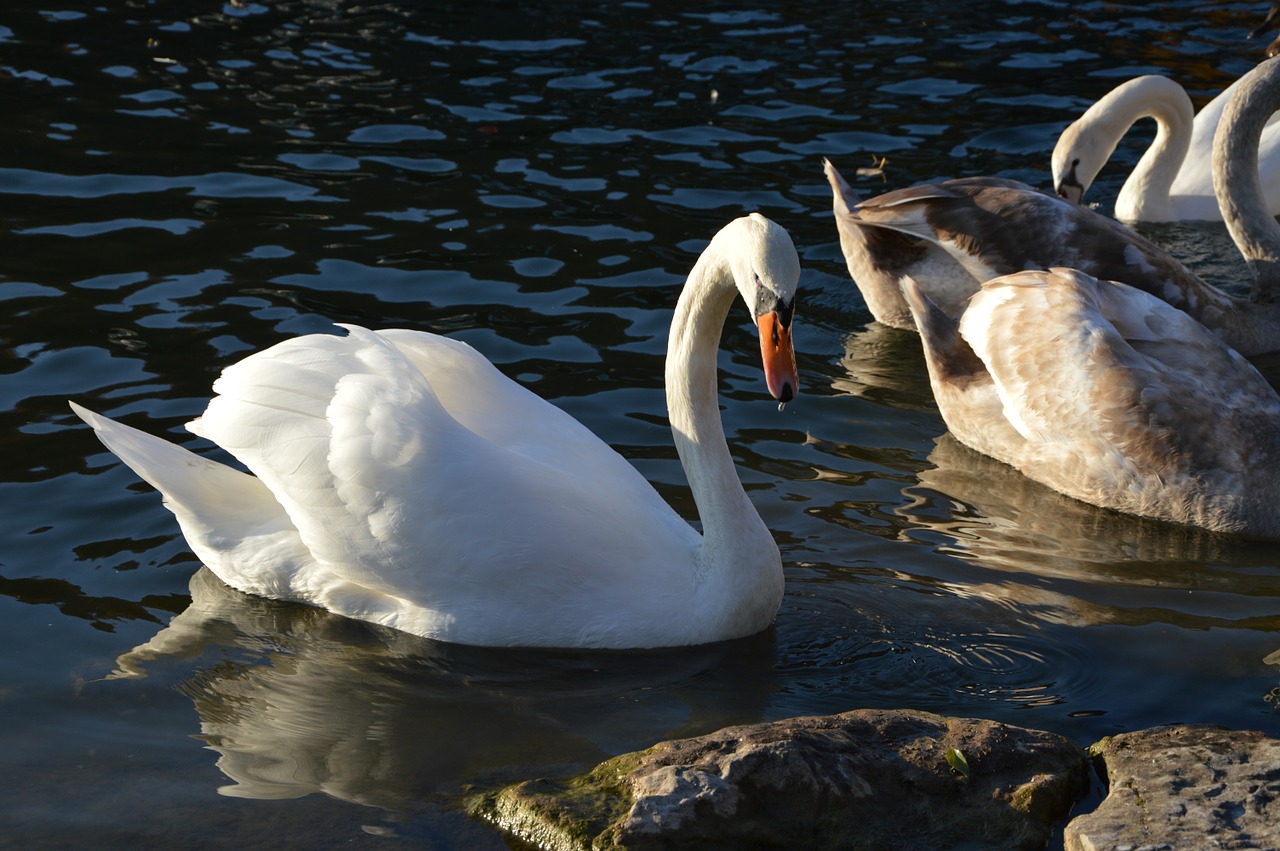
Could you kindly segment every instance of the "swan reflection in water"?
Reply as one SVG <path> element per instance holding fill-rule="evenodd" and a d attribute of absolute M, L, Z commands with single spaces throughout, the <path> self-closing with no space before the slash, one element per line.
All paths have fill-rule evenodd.
<path fill-rule="evenodd" d="M 456 792 L 462 784 L 512 782 L 545 772 L 579 770 L 607 757 L 661 740 L 759 720 L 769 697 L 766 672 L 774 657 L 773 632 L 737 641 L 669 651 L 551 651 L 487 649 L 448 645 L 340 617 L 314 608 L 246 595 L 226 586 L 204 567 L 191 580 L 192 604 L 149 641 L 118 657 L 112 679 L 147 677 L 182 667 L 178 689 L 192 699 L 200 716 L 200 739 L 219 754 L 217 766 L 232 783 L 219 789 L 223 795 L 259 799 L 287 799 L 323 792 L 337 799 L 395 811 L 431 795 Z"/>
<path fill-rule="evenodd" d="M 1275 564 L 1267 544 L 1239 539 L 1194 528 L 1121 514 L 1071 499 L 1033 481 L 1004 464 L 972 450 L 947 433 L 941 436 L 927 459 L 934 465 L 918 474 L 918 484 L 902 491 L 910 501 L 897 511 L 913 525 L 942 533 L 952 540 L 939 549 L 1007 576 L 982 586 L 983 596 L 1057 602 L 1044 611 L 1044 617 L 1074 623 L 1146 622 L 1158 613 L 1150 608 L 1169 601 L 1160 591 L 1214 590 L 1259 600 L 1258 616 L 1277 609 L 1280 597 L 1275 571 L 1251 571 Z M 1212 617 L 1192 600 L 1177 599 L 1176 606 L 1185 614 Z M 1105 604 L 1087 599 L 1089 586 L 1109 586 Z M 1053 579 L 1060 583 L 1018 582 L 1014 574 L 1033 579 Z M 1076 596 L 1051 591 L 1054 587 L 1069 587 Z"/>
<path fill-rule="evenodd" d="M 843 370 L 831 376 L 831 387 L 841 393 L 910 411 L 937 411 L 918 333 L 871 321 L 866 327 L 848 335 L 844 341 L 845 351 L 839 363 Z"/>
<path fill-rule="evenodd" d="M 968 448 L 946 432 L 939 418 L 940 437 L 913 476 L 899 459 L 890 476 L 913 479 L 899 490 L 904 501 L 884 508 L 880 517 L 893 517 L 899 539 L 936 542 L 937 550 L 990 572 L 960 571 L 942 581 L 954 593 L 991 599 L 1042 621 L 1079 625 L 1107 623 L 1136 624 L 1163 621 L 1191 628 L 1226 626 L 1280 630 L 1280 586 L 1273 542 L 1246 539 L 1120 513 L 1075 500 L 1027 478 L 1012 467 Z M 931 406 L 929 383 L 914 335 L 876 323 L 847 337 L 842 365 L 847 373 L 832 375 L 833 388 L 898 410 L 919 411 Z M 855 522 L 849 506 L 824 509 L 828 518 L 847 526 Z M 828 454 L 860 458 L 868 453 L 833 446 Z"/>

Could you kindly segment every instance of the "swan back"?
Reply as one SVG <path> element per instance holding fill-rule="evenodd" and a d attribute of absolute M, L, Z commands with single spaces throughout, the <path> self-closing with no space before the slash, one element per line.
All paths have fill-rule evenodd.
<path fill-rule="evenodd" d="M 592 631 L 611 630 L 609 610 L 631 598 L 630 611 L 650 603 L 649 582 L 689 583 L 687 565 L 697 556 L 698 538 L 630 465 L 573 418 L 507 379 L 470 347 L 420 332 L 377 333 L 350 326 L 348 336 L 312 335 L 287 341 L 229 367 L 215 384 L 217 395 L 190 429 L 218 443 L 254 472 L 287 512 L 314 561 L 292 572 L 288 585 L 308 600 L 338 611 L 402 598 L 412 605 L 398 608 L 389 625 L 466 643 L 583 643 Z M 577 625 L 571 638 L 556 621 Z"/>
<path fill-rule="evenodd" d="M 938 365 L 959 362 L 956 339 L 927 332 L 926 301 L 917 296 L 931 377 L 945 421 L 960 440 L 1011 465 L 1037 481 L 1086 502 L 1136 514 L 1219 530 L 1280 535 L 1280 507 L 1275 472 L 1280 460 L 1280 397 L 1249 363 L 1182 312 L 1141 291 L 1070 269 L 1022 272 L 987 282 L 958 323 L 958 335 L 972 356 L 962 382 Z"/>

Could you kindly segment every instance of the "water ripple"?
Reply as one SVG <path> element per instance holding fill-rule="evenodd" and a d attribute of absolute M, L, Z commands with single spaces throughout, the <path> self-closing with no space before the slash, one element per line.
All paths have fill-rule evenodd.
<path fill-rule="evenodd" d="M 72 175 L 51 173 L 19 168 L 0 168 L 0 193 L 40 196 L 55 196 L 87 199 L 136 194 L 159 193 L 175 190 L 189 190 L 192 195 L 213 198 L 277 198 L 293 201 L 333 202 L 341 199 L 318 194 L 318 189 L 282 179 L 229 172 L 220 172 L 179 177 L 163 177 L 152 175 L 100 174 Z"/>

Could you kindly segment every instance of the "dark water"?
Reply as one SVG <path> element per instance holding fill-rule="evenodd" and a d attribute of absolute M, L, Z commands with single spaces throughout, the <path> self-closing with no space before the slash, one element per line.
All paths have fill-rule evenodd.
<path fill-rule="evenodd" d="M 468 785 L 573 770 L 620 751 L 729 724 L 862 707 L 912 707 L 1054 729 L 1083 744 L 1106 734 L 1170 722 L 1212 722 L 1280 734 L 1280 557 L 1275 548 L 1116 516 L 1053 495 L 949 441 L 931 400 L 916 339 L 874 325 L 842 267 L 819 158 L 829 156 L 849 174 L 884 157 L 884 174 L 855 181 L 866 194 L 941 176 L 999 174 L 1046 186 L 1049 152 L 1060 128 L 1113 85 L 1135 73 L 1168 72 L 1203 102 L 1252 65 L 1262 46 L 1243 39 L 1267 3 L 945 2 L 626 4 L 137 2 L 47 5 L 17 0 L 0 12 L 0 346 L 0 593 L 0 767 L 6 776 L 1 843 L 14 847 L 506 847 L 500 837 L 458 810 Z M 657 653 L 543 653 L 452 648 L 232 592 L 201 572 L 158 497 L 108 455 L 66 407 L 66 398 L 199 448 L 181 424 L 200 412 L 219 369 L 248 352 L 340 321 L 445 332 L 474 344 L 507 373 L 571 412 L 625 454 L 685 514 L 693 508 L 663 420 L 662 361 L 673 296 L 704 241 L 729 219 L 756 208 L 790 229 L 805 262 L 798 338 L 804 394 L 781 414 L 766 397 L 749 317 L 735 313 L 724 335 L 721 390 L 726 428 L 744 482 L 782 547 L 789 588 L 774 631 L 730 645 Z M 1234 286 L 1244 273 L 1220 226 L 1190 225 L 1149 229 L 1213 280 Z M 1093 192 L 1105 210 L 1151 133 L 1147 127 L 1125 142 Z"/>

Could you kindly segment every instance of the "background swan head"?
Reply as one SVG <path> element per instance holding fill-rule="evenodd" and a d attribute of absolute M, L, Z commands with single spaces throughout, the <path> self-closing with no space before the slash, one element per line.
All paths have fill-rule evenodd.
<path fill-rule="evenodd" d="M 1144 173 L 1154 166 L 1155 152 L 1160 152 L 1173 143 L 1170 134 L 1179 135 L 1179 142 L 1186 144 L 1174 127 L 1189 134 L 1193 120 L 1193 106 L 1185 91 L 1175 82 L 1159 75 L 1146 75 L 1131 79 L 1114 88 L 1092 105 L 1062 132 L 1052 152 L 1051 165 L 1053 186 L 1058 195 L 1074 203 L 1080 203 L 1090 186 L 1114 152 L 1119 142 L 1136 121 L 1144 117 L 1156 118 L 1158 125 L 1157 137 L 1148 152 L 1133 173 Z M 1169 175 L 1171 180 L 1186 153 L 1184 148 L 1180 153 L 1175 151 Z M 1125 191 L 1132 193 L 1145 191 L 1145 186 L 1130 187 L 1126 181 Z M 1121 218 L 1142 218 L 1138 216 L 1121 216 Z"/>
<path fill-rule="evenodd" d="M 1054 147 L 1051 158 L 1052 189 L 1061 197 L 1073 203 L 1081 203 L 1084 195 L 1102 168 L 1114 152 L 1119 140 L 1127 128 L 1108 128 L 1109 132 L 1100 132 L 1098 125 L 1104 116 L 1098 111 L 1096 102 L 1090 109 L 1064 129 Z"/>

